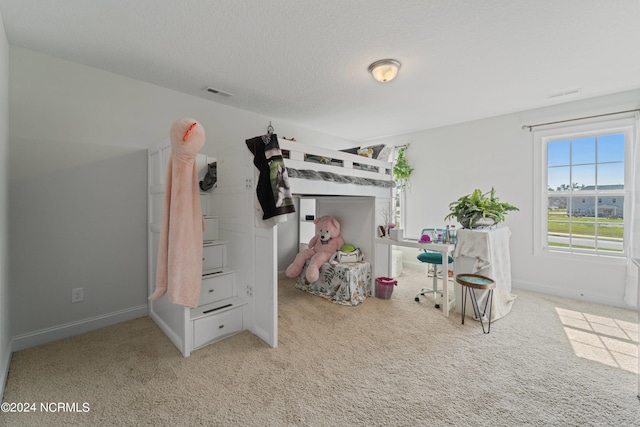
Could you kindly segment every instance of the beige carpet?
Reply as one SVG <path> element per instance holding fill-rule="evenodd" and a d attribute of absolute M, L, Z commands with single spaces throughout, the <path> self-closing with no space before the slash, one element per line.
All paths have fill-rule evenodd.
<path fill-rule="evenodd" d="M 458 313 L 446 318 L 428 302 L 415 303 L 412 296 L 424 280 L 422 271 L 406 270 L 390 300 L 370 298 L 357 307 L 340 306 L 295 289 L 290 280 L 280 280 L 279 348 L 273 350 L 248 331 L 202 349 L 185 359 L 148 317 L 13 354 L 4 398 L 5 402 L 36 402 L 37 413 L 0 413 L 0 425 L 167 426 L 223 425 L 227 426 L 640 426 L 640 403 L 637 398 L 637 349 L 638 329 L 636 312 L 515 290 L 518 296 L 511 314 L 493 323 L 490 335 L 483 335 L 479 323 L 470 319 L 461 326 Z M 42 413 L 38 406 L 43 402 L 89 404 L 88 413 Z"/>

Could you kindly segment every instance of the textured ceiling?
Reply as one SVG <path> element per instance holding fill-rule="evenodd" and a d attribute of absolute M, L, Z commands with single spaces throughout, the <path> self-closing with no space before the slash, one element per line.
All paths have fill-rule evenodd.
<path fill-rule="evenodd" d="M 225 104 L 353 140 L 364 140 L 461 122 L 640 87 L 640 1 L 636 0 L 267 0 L 56 0 L 0 0 L 0 9 L 9 43 Z M 389 84 L 376 83 L 366 71 L 371 61 L 391 57 L 403 63 L 398 78 Z M 207 85 L 234 94 L 227 98 L 202 91 Z M 579 93 L 550 99 L 550 95 L 581 88 Z"/>

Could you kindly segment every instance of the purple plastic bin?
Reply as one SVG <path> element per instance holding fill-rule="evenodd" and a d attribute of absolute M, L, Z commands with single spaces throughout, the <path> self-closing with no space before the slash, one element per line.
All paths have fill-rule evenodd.
<path fill-rule="evenodd" d="M 376 279 L 376 297 L 383 299 L 389 299 L 393 292 L 394 286 L 397 286 L 397 281 L 392 278 L 384 277 L 380 277 Z"/>

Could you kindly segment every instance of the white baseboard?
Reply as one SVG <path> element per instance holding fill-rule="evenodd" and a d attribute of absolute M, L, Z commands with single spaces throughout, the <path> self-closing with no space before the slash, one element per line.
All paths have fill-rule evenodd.
<path fill-rule="evenodd" d="M 56 326 L 20 335 L 13 337 L 12 351 L 18 351 L 80 334 L 137 318 L 146 316 L 148 312 L 147 304 L 146 304 L 110 313 L 85 319 Z"/>
<path fill-rule="evenodd" d="M 173 330 L 161 317 L 157 315 L 154 311 L 150 310 L 149 312 L 149 316 L 164 333 L 183 355 L 188 356 L 185 355 L 186 351 L 183 339 L 177 334 Z"/>
<path fill-rule="evenodd" d="M 547 285 L 541 283 L 512 279 L 512 289 L 520 289 L 532 292 L 562 297 L 620 308 L 633 309 L 620 298 L 615 298 L 605 295 L 592 293 L 577 289 L 573 289 L 559 288 Z M 403 260 L 403 268 L 418 269 L 425 269 L 424 263 Z"/>
<path fill-rule="evenodd" d="M 10 364 L 12 352 L 12 341 L 9 341 L 7 348 L 5 349 L 4 354 L 0 354 L 0 401 L 3 401 L 4 392 Z"/>
<path fill-rule="evenodd" d="M 594 294 L 580 290 L 564 289 L 550 286 L 539 283 L 517 280 L 512 280 L 512 289 L 515 290 L 520 289 L 532 292 L 556 296 L 605 305 L 609 306 L 629 309 L 630 307 L 623 300 L 599 294 Z"/>

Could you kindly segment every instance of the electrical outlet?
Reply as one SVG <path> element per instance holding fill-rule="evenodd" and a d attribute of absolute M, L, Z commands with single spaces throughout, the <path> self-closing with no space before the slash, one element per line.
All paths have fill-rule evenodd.
<path fill-rule="evenodd" d="M 73 290 L 72 288 L 72 293 L 71 302 L 74 303 L 83 302 L 84 300 L 83 292 L 83 288 L 74 288 Z"/>
<path fill-rule="evenodd" d="M 248 285 L 247 288 L 247 294 L 248 296 L 252 296 L 253 292 L 253 287 L 250 285 Z"/>

